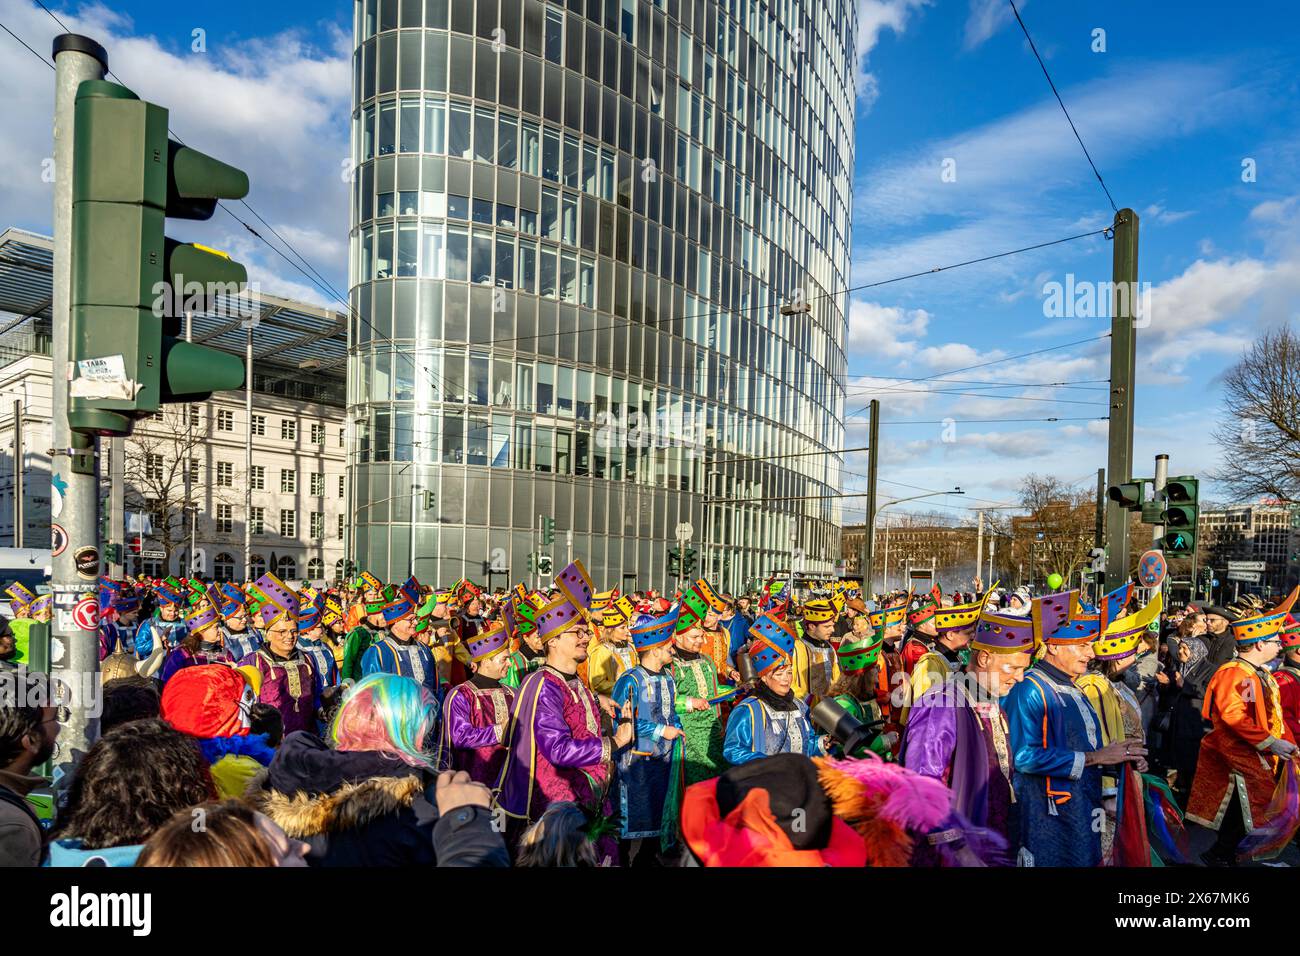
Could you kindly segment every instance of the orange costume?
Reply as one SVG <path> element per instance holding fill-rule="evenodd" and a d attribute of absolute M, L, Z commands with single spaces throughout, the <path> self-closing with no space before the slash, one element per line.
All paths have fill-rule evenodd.
<path fill-rule="evenodd" d="M 1268 671 L 1238 658 L 1223 664 L 1213 676 L 1207 688 L 1202 714 L 1214 727 L 1203 739 L 1186 816 L 1191 821 L 1218 830 L 1232 798 L 1233 788 L 1237 788 L 1247 832 L 1255 828 L 1273 795 L 1278 758 L 1267 751 L 1279 739 L 1294 743 L 1293 733 L 1284 720 L 1278 684 Z"/>

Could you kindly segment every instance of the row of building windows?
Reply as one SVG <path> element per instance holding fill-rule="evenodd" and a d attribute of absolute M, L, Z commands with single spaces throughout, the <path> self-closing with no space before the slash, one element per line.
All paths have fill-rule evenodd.
<path fill-rule="evenodd" d="M 694 145 L 681 138 L 676 160 L 663 166 L 597 146 L 524 120 L 516 133 L 516 117 L 481 106 L 452 104 L 451 111 L 465 137 L 448 139 L 443 101 L 411 99 L 402 103 L 402 128 L 410 127 L 409 149 L 424 148 L 496 165 L 496 171 L 453 158 L 401 156 L 364 164 L 355 178 L 353 221 L 363 225 L 377 216 L 436 216 L 498 226 L 559 241 L 658 272 L 692 288 L 711 275 L 707 269 L 696 272 L 690 260 L 703 253 L 734 264 L 730 285 L 745 286 L 744 274 L 771 285 L 783 301 L 805 284 L 806 273 L 828 283 L 824 268 L 818 267 L 822 245 L 806 234 L 808 192 L 796 194 L 793 211 L 779 215 L 751 179 L 717 156 L 706 160 Z M 670 232 L 692 241 L 675 255 Z M 547 181 L 582 192 L 569 193 L 544 185 Z M 842 259 L 840 247 L 831 249 L 831 259 Z M 843 275 L 835 275 L 835 287 L 842 287 Z"/>
<path fill-rule="evenodd" d="M 591 380 L 599 390 L 600 372 L 608 370 L 620 377 L 635 376 L 702 398 L 708 397 L 789 429 L 843 416 L 843 396 L 823 367 L 800 361 L 796 348 L 765 334 L 756 322 L 743 319 L 731 324 L 724 313 L 709 312 L 703 300 L 685 299 L 695 309 L 675 325 L 695 338 L 719 344 L 714 350 L 676 335 L 635 324 L 610 326 L 601 314 L 519 295 L 499 303 L 489 290 L 472 290 L 466 298 L 455 285 L 421 282 L 399 284 L 396 316 L 402 320 L 396 335 L 419 342 L 482 341 L 493 350 L 379 345 L 368 351 L 352 351 L 350 370 L 353 401 L 469 402 L 483 404 L 514 401 L 520 407 L 531 408 L 534 382 L 546 383 L 548 362 L 509 356 L 503 349 L 535 353 L 594 368 L 565 373 L 578 382 L 577 400 L 592 392 L 581 384 Z M 738 361 L 719 351 L 746 357 Z M 384 314 L 393 314 L 385 301 Z M 508 309 L 492 311 L 500 303 Z"/>
<path fill-rule="evenodd" d="M 233 432 L 235 428 L 234 409 L 219 409 L 217 413 L 216 430 L 223 432 Z M 298 437 L 298 421 L 290 418 L 280 418 L 280 439 L 287 441 L 296 441 Z M 322 423 L 310 423 L 310 444 L 324 446 L 326 442 L 326 426 Z M 263 438 L 266 434 L 267 415 L 253 414 L 251 418 L 251 435 Z M 190 408 L 190 424 L 195 427 L 199 427 L 199 406 L 193 404 Z M 345 444 L 344 431 L 339 429 L 339 446 Z"/>
<path fill-rule="evenodd" d="M 243 560 L 227 552 L 221 552 L 216 555 L 213 566 L 214 579 L 218 581 L 229 581 L 242 580 L 244 576 Z M 276 559 L 274 571 L 279 578 L 287 583 L 295 584 L 299 573 L 299 564 L 293 557 L 281 556 Z M 320 558 L 311 558 L 305 565 L 306 578 L 310 581 L 326 581 L 326 562 Z M 251 580 L 255 580 L 267 572 L 267 559 L 260 554 L 254 553 L 250 555 Z M 161 563 L 153 562 L 154 570 L 150 570 L 151 562 L 145 562 L 145 573 L 160 577 L 163 573 Z M 344 572 L 344 562 L 340 559 L 333 566 L 333 580 L 342 579 Z"/>
<path fill-rule="evenodd" d="M 702 350 L 696 357 L 699 365 L 673 369 L 672 374 L 646 374 L 647 384 L 592 370 L 544 362 L 519 361 L 505 355 L 471 351 L 429 349 L 418 352 L 418 366 L 412 356 L 398 352 L 377 352 L 359 358 L 353 365 L 360 373 L 352 392 L 358 403 L 411 402 L 420 407 L 436 404 L 467 404 L 600 423 L 636 428 L 635 417 L 653 418 L 679 423 L 719 419 L 720 414 L 704 402 L 670 390 L 668 385 L 696 392 L 701 396 L 725 397 L 727 380 Z M 798 401 L 791 384 L 766 375 L 741 375 L 737 398 L 751 415 L 781 421 L 783 431 L 809 432 L 825 417 Z M 667 383 L 658 387 L 650 383 L 658 380 Z M 647 363 L 647 372 L 653 372 L 653 363 Z"/>
<path fill-rule="evenodd" d="M 625 70 L 629 87 L 635 71 L 639 90 L 611 88 L 533 59 L 510 53 L 480 42 L 476 69 L 471 40 L 452 38 L 451 92 L 534 114 L 628 153 L 639 171 L 648 162 L 664 172 L 673 171 L 697 192 L 716 192 L 726 170 L 734 183 L 755 180 L 784 208 L 776 223 L 789 222 L 795 234 L 779 237 L 783 246 L 805 247 L 805 235 L 818 255 L 830 248 L 829 260 L 817 263 L 818 270 L 834 269 L 835 250 L 845 246 L 848 231 L 847 176 L 822 165 L 823 156 L 839 167 L 839 150 L 826 148 L 829 138 L 814 119 L 800 131 L 780 119 L 785 113 L 748 86 L 746 79 L 729 71 L 715 93 L 711 77 L 694 90 L 681 82 L 659 117 L 664 79 L 652 70 L 658 82 L 646 83 L 646 70 Z M 551 130 L 552 143 L 538 147 L 538 125 L 526 120 L 519 136 L 513 131 L 514 117 L 498 132 L 491 111 L 478 110 L 472 118 L 469 104 L 408 97 L 386 100 L 358 111 L 354 155 L 359 161 L 393 153 L 444 153 L 513 167 L 531 158 L 535 168 L 559 182 L 559 132 Z M 409 88 L 441 93 L 448 90 L 446 36 L 427 34 L 426 66 L 437 49 L 437 76 L 421 77 L 417 66 Z M 753 155 L 759 143 L 771 148 L 771 159 Z M 410 34 L 417 65 L 421 46 L 419 34 Z M 758 114 L 753 130 L 746 132 L 747 109 Z M 750 223 L 759 223 L 747 203 L 740 211 Z M 357 58 L 363 77 L 373 77 L 375 70 Z M 790 93 L 785 109 L 807 101 Z M 466 63 L 454 64 L 458 47 Z M 517 95 L 522 80 L 523 102 Z"/>
<path fill-rule="evenodd" d="M 234 506 L 230 504 L 220 504 L 216 505 L 215 526 L 218 533 L 227 534 L 234 533 L 235 527 Z M 283 537 L 295 539 L 298 535 L 298 511 L 290 509 L 280 509 L 279 514 L 279 534 Z M 249 533 L 258 537 L 267 533 L 266 509 L 256 505 L 249 510 Z M 308 533 L 310 538 L 321 539 L 325 537 L 325 513 L 313 511 L 308 513 Z M 337 537 L 341 540 L 343 536 L 344 524 L 344 515 L 338 515 Z"/>
<path fill-rule="evenodd" d="M 396 462 L 462 464 L 625 482 L 686 492 L 704 490 L 706 481 L 712 475 L 712 491 L 736 500 L 755 501 L 832 494 L 839 465 L 823 460 L 806 467 L 815 477 L 772 462 L 735 460 L 724 457 L 719 463 L 706 456 L 702 433 L 704 422 L 676 421 L 636 420 L 630 429 L 626 424 L 565 427 L 516 416 L 497 414 L 429 414 L 393 413 L 375 408 L 371 421 L 361 423 L 357 464 Z M 807 511 L 829 519 L 835 512 L 831 500 L 814 503 Z M 808 456 L 822 460 L 831 456 Z"/>
<path fill-rule="evenodd" d="M 444 535 L 457 526 L 465 526 L 467 543 L 471 534 L 485 535 L 487 529 L 535 529 L 539 515 L 552 517 L 560 534 L 610 536 L 612 540 L 669 539 L 680 521 L 692 521 L 698 543 L 710 538 L 743 543 L 743 548 L 783 553 L 788 563 L 792 536 L 808 554 L 839 554 L 839 528 L 828 522 L 731 504 L 719 506 L 706 522 L 699 506 L 692 507 L 692 499 L 662 491 L 643 490 L 638 494 L 634 487 L 580 481 L 551 484 L 530 479 L 512 480 L 510 472 L 493 472 L 485 479 L 456 468 L 444 467 L 436 471 L 423 471 L 415 476 L 415 510 L 412 518 L 411 474 L 366 468 L 360 480 L 368 488 L 372 514 L 358 528 L 359 536 L 373 535 L 375 528 L 389 525 L 394 535 L 404 526 L 442 526 Z M 428 507 L 424 491 L 433 492 L 432 507 Z M 465 557 L 473 557 L 477 550 L 466 546 Z"/>
<path fill-rule="evenodd" d="M 231 488 L 235 487 L 235 471 L 233 462 L 217 461 L 214 486 Z M 151 453 L 146 458 L 146 479 L 151 480 L 164 480 L 166 471 L 164 455 Z M 280 493 L 296 493 L 298 489 L 298 471 L 289 469 L 280 469 Z M 320 498 L 326 494 L 326 475 L 322 472 L 311 472 L 309 476 L 309 494 Z M 266 467 L 261 465 L 253 465 L 249 477 L 251 490 L 266 490 Z M 188 462 L 189 482 L 197 485 L 200 481 L 200 461 L 191 457 Z M 342 498 L 345 494 L 345 475 L 338 475 L 338 497 Z"/>

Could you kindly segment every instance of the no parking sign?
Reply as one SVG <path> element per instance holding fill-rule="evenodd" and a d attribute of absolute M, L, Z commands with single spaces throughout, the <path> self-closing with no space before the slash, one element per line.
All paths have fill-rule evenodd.
<path fill-rule="evenodd" d="M 1137 573 L 1139 581 L 1144 588 L 1152 589 L 1160 587 L 1167 573 L 1167 563 L 1164 555 L 1161 551 L 1152 549 L 1143 554 L 1138 563 Z"/>

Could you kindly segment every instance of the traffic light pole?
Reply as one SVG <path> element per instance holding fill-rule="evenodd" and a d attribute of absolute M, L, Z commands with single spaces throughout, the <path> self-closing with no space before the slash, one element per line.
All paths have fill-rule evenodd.
<path fill-rule="evenodd" d="M 868 407 L 869 421 L 867 485 L 867 494 L 864 537 L 859 553 L 859 559 L 862 584 L 862 601 L 871 600 L 873 593 L 872 565 L 874 556 L 874 535 L 877 505 L 876 484 L 879 440 L 879 401 L 873 398 Z"/>
<path fill-rule="evenodd" d="M 1155 468 L 1153 486 L 1154 496 L 1157 501 L 1163 498 L 1168 478 L 1168 454 L 1160 454 L 1155 457 Z M 1153 538 L 1154 546 L 1159 548 L 1162 544 L 1165 531 L 1165 526 L 1161 523 L 1153 525 Z"/>
<path fill-rule="evenodd" d="M 119 581 L 124 575 L 127 547 L 125 531 L 124 489 L 125 453 L 125 438 L 113 436 L 110 440 L 110 451 L 109 526 L 110 540 L 116 545 L 115 558 L 109 569 L 110 576 Z"/>
<path fill-rule="evenodd" d="M 85 752 L 98 736 L 99 644 L 97 631 L 83 603 L 80 614 L 74 612 L 82 595 L 95 593 L 99 571 L 98 481 L 97 439 L 71 430 L 68 414 L 71 349 L 72 238 L 75 97 L 82 81 L 103 79 L 107 70 L 107 53 L 97 42 L 77 34 L 62 34 L 52 43 L 55 66 L 54 158 L 55 162 L 52 315 L 51 519 L 55 540 L 52 567 L 53 613 L 51 647 L 52 674 L 64 684 L 60 692 L 69 695 L 66 709 L 60 709 L 61 728 L 53 758 L 54 765 L 70 772 L 74 757 Z M 93 624 L 87 629 L 78 622 Z"/>
<path fill-rule="evenodd" d="M 1113 303 L 1111 327 L 1110 394 L 1107 476 L 1112 486 L 1131 481 L 1136 332 L 1134 320 L 1138 297 L 1138 216 L 1131 208 L 1124 208 L 1116 214 L 1113 229 Z M 1129 568 L 1129 511 L 1111 499 L 1106 506 L 1107 552 L 1105 590 L 1110 591 L 1127 581 Z"/>

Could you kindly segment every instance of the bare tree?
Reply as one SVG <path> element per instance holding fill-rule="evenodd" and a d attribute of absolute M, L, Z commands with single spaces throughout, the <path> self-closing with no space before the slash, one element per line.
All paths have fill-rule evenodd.
<path fill-rule="evenodd" d="M 1300 338 L 1287 325 L 1264 333 L 1246 350 L 1241 361 L 1227 372 L 1224 381 L 1226 419 L 1213 432 L 1225 458 L 1222 466 L 1214 475 L 1238 501 L 1269 497 L 1288 503 L 1300 500 Z"/>
<path fill-rule="evenodd" d="M 207 511 L 215 511 L 215 503 L 234 503 L 236 496 L 235 485 L 241 484 L 232 473 L 231 487 L 223 487 L 212 481 L 207 488 L 195 471 L 203 459 L 207 435 L 191 416 L 190 405 L 167 405 L 156 415 L 139 422 L 135 431 L 125 442 L 124 469 L 124 495 L 127 509 L 148 513 L 153 526 L 152 537 L 160 542 L 169 562 L 181 544 L 188 541 L 191 509 L 202 519 Z"/>
<path fill-rule="evenodd" d="M 1044 577 L 1053 572 L 1061 574 L 1067 582 L 1073 581 L 1078 571 L 1088 565 L 1090 551 L 1095 543 L 1095 498 L 1090 490 L 1065 484 L 1057 476 L 1028 474 L 1021 484 L 1020 501 L 1028 516 L 1015 519 L 1014 524 L 1019 532 L 1013 545 L 1022 563 L 1030 567 L 1031 578 L 1036 567 Z"/>

